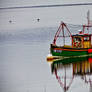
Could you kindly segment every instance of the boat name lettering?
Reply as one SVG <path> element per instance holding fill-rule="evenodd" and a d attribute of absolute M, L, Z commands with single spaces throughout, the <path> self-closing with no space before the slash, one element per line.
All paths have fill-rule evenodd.
<path fill-rule="evenodd" d="M 63 51 L 61 50 L 54 49 L 54 52 L 61 53 Z"/>

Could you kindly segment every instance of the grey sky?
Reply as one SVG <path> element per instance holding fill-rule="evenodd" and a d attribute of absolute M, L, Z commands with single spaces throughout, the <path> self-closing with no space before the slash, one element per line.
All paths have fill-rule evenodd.
<path fill-rule="evenodd" d="M 90 11 L 90 15 L 92 18 L 92 7 L 91 5 L 89 6 L 82 6 L 66 7 L 60 7 L 46 8 L 42 8 L 36 9 L 38 8 L 32 9 L 22 9 L 0 10 L 0 31 L 4 31 L 8 30 L 6 31 L 15 30 L 21 30 L 33 28 L 40 27 L 56 26 L 58 27 L 60 22 L 63 21 L 67 23 L 74 24 L 82 24 L 86 23 L 86 16 L 87 18 L 86 14 L 89 9 Z M 91 2 L 91 0 L 1 0 L 0 3 L 0 7 L 9 7 L 20 6 L 35 5 L 39 5 L 52 4 L 56 4 L 73 3 L 84 3 L 88 2 L 87 3 Z M 37 19 L 40 18 L 40 22 L 38 24 Z M 8 21 L 12 21 L 11 23 Z"/>
<path fill-rule="evenodd" d="M 91 0 L 1 0 L 0 3 L 0 7 L 14 6 L 18 6 L 29 5 L 35 5 L 48 4 L 58 4 L 71 3 L 85 3 L 92 2 Z"/>

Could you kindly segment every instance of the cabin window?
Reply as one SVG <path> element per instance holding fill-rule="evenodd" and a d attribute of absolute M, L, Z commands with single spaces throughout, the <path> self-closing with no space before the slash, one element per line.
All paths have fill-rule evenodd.
<path fill-rule="evenodd" d="M 75 43 L 77 41 L 81 41 L 81 38 L 75 37 L 74 39 Z"/>
<path fill-rule="evenodd" d="M 89 37 L 84 37 L 84 41 L 89 41 Z"/>

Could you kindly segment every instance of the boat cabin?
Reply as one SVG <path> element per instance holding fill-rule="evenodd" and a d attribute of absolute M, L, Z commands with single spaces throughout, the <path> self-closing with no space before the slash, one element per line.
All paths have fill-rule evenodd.
<path fill-rule="evenodd" d="M 72 47 L 75 48 L 91 48 L 91 34 L 75 34 L 77 35 L 72 35 Z"/>
<path fill-rule="evenodd" d="M 70 48 L 68 47 L 72 48 L 70 47 L 75 48 L 92 48 L 92 42 L 91 44 L 92 40 L 91 42 L 92 38 L 92 34 L 87 34 L 89 33 L 85 34 L 85 30 L 89 30 L 89 27 L 92 27 L 91 25 L 83 25 L 83 30 L 77 30 L 80 32 L 77 34 L 72 35 L 68 28 L 67 27 L 65 23 L 61 23 L 58 30 L 55 35 L 54 37 L 53 44 L 54 45 L 56 45 L 57 38 L 61 37 L 60 38 L 62 37 L 63 39 L 63 44 L 64 46 L 62 47 L 66 47 Z M 70 37 L 72 40 L 72 46 L 66 45 L 65 42 L 66 41 L 65 37 Z M 68 34 L 65 34 L 65 30 L 67 33 Z M 66 28 L 66 30 L 63 29 Z M 60 34 L 60 32 L 61 32 L 61 33 Z"/>

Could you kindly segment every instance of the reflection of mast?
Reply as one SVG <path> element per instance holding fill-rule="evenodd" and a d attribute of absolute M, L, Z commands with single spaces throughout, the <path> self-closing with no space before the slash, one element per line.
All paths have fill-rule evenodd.
<path fill-rule="evenodd" d="M 92 92 L 92 82 L 91 80 L 90 87 L 90 92 Z"/>
<path fill-rule="evenodd" d="M 44 92 L 46 92 L 46 86 L 44 86 Z"/>
<path fill-rule="evenodd" d="M 74 77 L 72 77 L 70 82 L 67 86 L 67 81 L 66 70 L 66 66 L 64 66 L 65 70 L 65 74 L 64 77 L 61 78 L 64 78 L 64 83 L 61 81 L 60 76 L 58 76 L 56 67 L 54 71 L 55 72 L 56 78 L 58 81 L 61 87 L 63 88 L 64 92 L 68 91 L 68 90 L 70 87 L 73 81 Z"/>
<path fill-rule="evenodd" d="M 63 91 L 67 92 L 65 91 L 69 88 L 66 87 L 66 66 L 65 69 L 65 74 L 64 81 L 64 85 L 65 89 L 64 87 L 65 90 Z"/>
<path fill-rule="evenodd" d="M 72 58 L 68 58 L 60 60 L 58 60 L 54 61 L 51 65 L 51 69 L 52 73 L 55 73 L 56 78 L 58 81 L 61 87 L 63 88 L 64 92 L 68 91 L 68 90 L 70 87 L 73 81 L 74 77 L 79 76 L 83 79 L 85 83 L 89 83 L 90 85 L 90 92 L 92 92 L 92 83 L 91 79 L 92 75 L 91 77 L 92 73 L 92 58 L 88 56 L 86 57 L 82 57 Z M 67 68 L 69 70 L 71 63 L 72 65 L 72 74 L 73 74 L 71 78 L 70 79 L 69 81 L 68 79 L 69 77 L 67 75 Z M 60 73 L 60 74 L 59 76 L 59 71 L 62 70 L 64 69 L 64 72 Z M 89 80 L 88 78 L 89 76 Z"/>
<path fill-rule="evenodd" d="M 87 83 L 88 84 L 89 82 L 90 88 L 90 92 L 92 92 L 92 81 L 90 77 L 88 80 L 86 74 L 84 78 L 86 84 Z"/>

